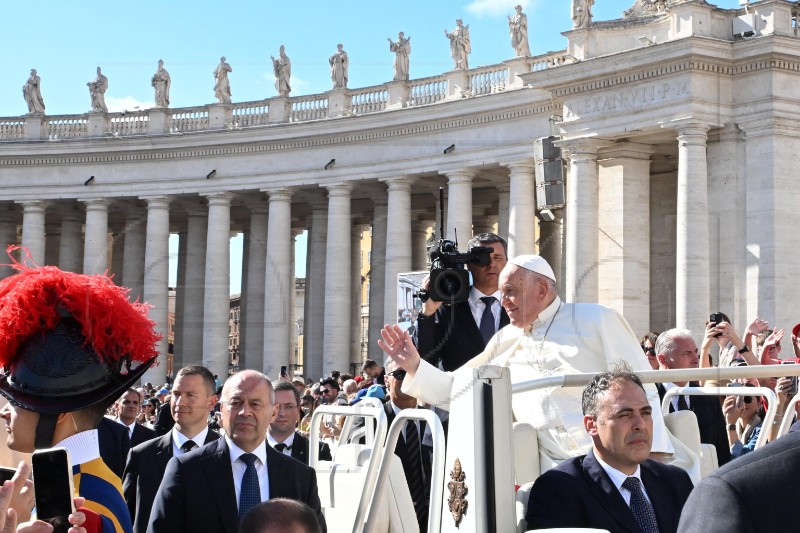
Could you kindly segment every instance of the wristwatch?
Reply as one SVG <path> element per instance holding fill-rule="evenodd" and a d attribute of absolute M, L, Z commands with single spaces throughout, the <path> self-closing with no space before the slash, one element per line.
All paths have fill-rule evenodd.
<path fill-rule="evenodd" d="M 749 351 L 751 351 L 750 350 L 749 346 L 745 344 L 738 352 L 739 354 L 743 354 Z"/>
<path fill-rule="evenodd" d="M 736 429 L 737 429 L 735 424 L 728 424 L 727 426 L 727 430 L 730 431 L 736 431 Z"/>

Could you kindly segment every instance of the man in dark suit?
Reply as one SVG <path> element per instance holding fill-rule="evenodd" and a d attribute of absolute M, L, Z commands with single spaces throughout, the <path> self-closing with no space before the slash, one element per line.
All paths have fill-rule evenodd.
<path fill-rule="evenodd" d="M 652 412 L 639 377 L 623 366 L 595 377 L 583 392 L 582 404 L 585 428 L 593 441 L 593 449 L 586 455 L 573 458 L 563 462 L 537 479 L 531 491 L 526 516 L 528 529 L 559 528 L 595 528 L 618 532 L 651 532 L 670 533 L 676 531 L 681 510 L 692 489 L 692 483 L 687 473 L 678 468 L 649 460 L 652 440 Z"/>
<path fill-rule="evenodd" d="M 423 308 L 417 318 L 414 330 L 413 340 L 422 358 L 436 366 L 440 364 L 445 371 L 454 371 L 483 351 L 489 339 L 501 328 L 509 324 L 509 318 L 500 304 L 502 295 L 499 289 L 499 274 L 507 262 L 507 246 L 505 240 L 496 234 L 482 233 L 469 240 L 468 249 L 479 246 L 492 248 L 490 263 L 486 266 L 466 265 L 472 274 L 473 284 L 470 289 L 468 301 L 458 303 L 452 306 L 446 306 L 439 302 L 429 299 L 423 303 Z M 427 290 L 428 279 L 422 282 Z"/>
<path fill-rule="evenodd" d="M 423 421 L 414 422 L 408 421 L 397 442 L 394 453 L 400 458 L 414 505 L 420 531 L 427 531 L 427 526 L 430 502 L 430 486 L 432 467 L 432 446 L 424 439 L 428 425 Z M 391 425 L 399 412 L 404 409 L 416 409 L 418 404 L 417 399 L 402 392 L 401 387 L 406 373 L 392 361 L 387 366 L 389 372 L 386 376 L 387 385 L 389 393 L 389 400 L 384 405 L 388 425 Z"/>
<path fill-rule="evenodd" d="M 768 445 L 733 461 L 702 480 L 698 485 L 687 502 L 680 520 L 678 532 L 691 533 L 701 531 L 705 533 L 767 533 L 797 530 L 797 518 L 791 507 L 793 492 L 797 484 L 797 474 L 800 470 L 800 433 L 791 433 L 776 440 Z"/>
<path fill-rule="evenodd" d="M 269 427 L 268 438 L 268 444 L 278 451 L 309 465 L 309 440 L 296 431 L 300 418 L 300 393 L 292 383 L 284 381 L 275 381 L 273 385 L 275 392 L 275 398 L 274 415 Z M 319 442 L 319 460 L 332 461 L 330 448 L 327 443 Z"/>
<path fill-rule="evenodd" d="M 131 445 L 133 447 L 155 437 L 155 433 L 152 429 L 148 428 L 137 422 L 136 418 L 140 411 L 141 397 L 135 389 L 129 388 L 120 398 L 117 403 L 118 414 L 117 421 L 128 429 Z"/>
<path fill-rule="evenodd" d="M 123 478 L 123 491 L 133 524 L 135 533 L 145 533 L 147 528 L 154 500 L 168 462 L 171 458 L 218 439 L 219 435 L 208 428 L 207 421 L 208 414 L 218 400 L 214 392 L 214 379 L 212 374 L 207 368 L 200 366 L 188 366 L 179 370 L 175 380 L 170 405 L 172 415 L 176 422 L 170 433 L 138 445 L 131 450 Z"/>
<path fill-rule="evenodd" d="M 128 454 L 131 448 L 131 443 L 128 430 L 123 425 L 112 419 L 104 416 L 101 420 L 98 426 L 98 440 L 100 456 L 109 468 L 121 479 L 122 479 Z"/>
<path fill-rule="evenodd" d="M 725 419 L 721 407 L 719 396 L 696 396 L 683 395 L 672 397 L 669 413 L 678 410 L 690 410 L 694 412 L 697 418 L 701 442 L 714 445 L 716 450 L 719 465 L 725 465 L 731 458 Z M 699 360 L 699 351 L 690 331 L 683 329 L 670 329 L 660 334 L 657 339 L 655 348 L 659 369 L 666 370 L 672 369 L 697 368 Z M 683 382 L 679 383 L 656 383 L 659 396 L 662 400 L 667 390 L 674 387 L 691 386 L 695 387 L 700 386 L 698 382 Z"/>
<path fill-rule="evenodd" d="M 170 460 L 167 467 L 152 510 L 148 531 L 154 533 L 173 533 L 207 531 L 235 533 L 242 517 L 259 502 L 274 498 L 287 498 L 306 502 L 316 513 L 325 529 L 314 470 L 291 458 L 279 453 L 266 444 L 267 430 L 273 414 L 273 389 L 268 377 L 256 371 L 246 370 L 229 377 L 223 388 L 220 403 L 225 436 L 198 449 Z"/>

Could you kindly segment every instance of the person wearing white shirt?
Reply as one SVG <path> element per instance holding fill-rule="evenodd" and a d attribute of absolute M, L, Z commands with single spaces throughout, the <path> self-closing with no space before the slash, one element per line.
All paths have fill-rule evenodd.
<path fill-rule="evenodd" d="M 485 350 L 456 372 L 443 372 L 421 358 L 409 335 L 397 326 L 386 326 L 378 345 L 408 373 L 403 385 L 403 391 L 419 400 L 448 410 L 452 388 L 462 381 L 470 382 L 473 368 L 490 365 L 510 367 L 512 384 L 559 374 L 592 373 L 605 371 L 617 360 L 625 361 L 635 370 L 649 368 L 634 333 L 623 317 L 615 310 L 596 304 L 562 302 L 557 293 L 555 276 L 549 264 L 538 255 L 521 255 L 509 261 L 499 278 L 503 306 L 511 323 L 492 338 Z M 512 395 L 512 407 L 516 421 L 530 423 L 537 431 L 541 472 L 551 468 L 563 460 L 579 455 L 592 445 L 583 427 L 580 409 L 580 390 L 575 388 L 552 388 Z M 645 389 L 654 413 L 653 452 L 669 455 L 672 463 L 682 467 L 699 480 L 699 462 L 697 456 L 668 433 L 663 421 L 658 394 L 654 386 L 648 384 Z"/>
<path fill-rule="evenodd" d="M 584 389 L 582 397 L 583 427 L 594 443 L 588 454 L 567 460 L 537 478 L 530 492 L 526 515 L 527 527 L 531 529 L 560 528 L 593 528 L 619 532 L 676 533 L 681 510 L 693 488 L 689 475 L 679 468 L 650 460 L 653 425 L 653 412 L 640 379 L 623 363 L 608 372 L 600 374 Z"/>

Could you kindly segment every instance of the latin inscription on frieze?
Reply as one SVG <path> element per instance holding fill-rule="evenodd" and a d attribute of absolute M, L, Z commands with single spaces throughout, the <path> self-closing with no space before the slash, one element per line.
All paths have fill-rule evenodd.
<path fill-rule="evenodd" d="M 687 80 L 673 80 L 636 86 L 603 93 L 569 99 L 564 103 L 564 120 L 573 120 L 603 113 L 616 113 L 636 111 L 663 104 L 663 103 L 688 97 L 690 92 Z"/>

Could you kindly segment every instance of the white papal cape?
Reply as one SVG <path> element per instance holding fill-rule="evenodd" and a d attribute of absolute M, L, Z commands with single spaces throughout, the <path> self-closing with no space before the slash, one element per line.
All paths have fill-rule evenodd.
<path fill-rule="evenodd" d="M 552 375 L 603 372 L 618 360 L 626 361 L 633 370 L 651 370 L 633 332 L 625 319 L 613 309 L 597 304 L 566 304 L 557 297 L 528 328 L 524 330 L 510 325 L 500 330 L 491 340 L 484 351 L 456 372 L 444 372 L 423 360 L 413 378 L 407 376 L 402 387 L 403 392 L 441 408 L 448 409 L 453 387 L 469 369 L 487 364 L 510 367 L 512 384 Z M 530 423 L 537 431 L 542 472 L 571 457 L 587 453 L 593 444 L 583 425 L 581 405 L 582 387 L 563 388 L 559 387 L 514 394 L 512 404 L 515 420 Z M 658 393 L 653 384 L 645 384 L 649 404 L 653 407 L 653 451 L 674 454 L 671 463 L 684 468 L 694 480 L 699 480 L 699 461 L 691 451 L 669 434 L 664 424 Z"/>

